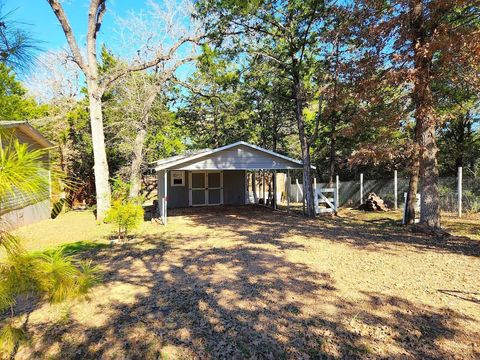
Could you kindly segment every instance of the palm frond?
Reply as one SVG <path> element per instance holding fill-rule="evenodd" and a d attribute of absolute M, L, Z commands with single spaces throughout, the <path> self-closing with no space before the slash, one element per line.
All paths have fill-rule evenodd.
<path fill-rule="evenodd" d="M 0 215 L 14 210 L 6 199 L 12 197 L 17 199 L 16 204 L 28 205 L 43 200 L 48 197 L 49 185 L 49 180 L 47 166 L 44 160 L 46 154 L 45 150 L 29 150 L 26 144 L 21 144 L 16 140 L 10 140 L 9 144 L 4 148 L 0 147 L 0 202 L 1 206 Z"/>
<path fill-rule="evenodd" d="M 4 223 L 4 221 L 0 219 L 0 247 L 6 251 L 7 256 L 11 256 L 15 254 L 19 254 L 23 252 L 23 248 L 21 246 L 19 239 L 10 233 L 6 229 L 8 228 L 8 224 Z"/>
<path fill-rule="evenodd" d="M 40 270 L 43 275 L 41 281 L 42 290 L 44 291 L 50 302 L 57 303 L 76 297 L 78 293 L 77 278 L 79 277 L 80 273 L 79 269 L 73 264 L 73 258 L 70 256 L 64 255 L 62 249 L 60 249 L 52 253 L 40 255 Z"/>
<path fill-rule="evenodd" d="M 0 328 L 0 353 L 6 358 L 10 357 L 14 350 L 16 346 L 23 344 L 28 343 L 29 340 L 27 335 L 23 329 L 15 326 L 9 322 Z"/>
<path fill-rule="evenodd" d="M 77 280 L 78 292 L 79 295 L 87 295 L 94 286 L 100 282 L 100 272 L 97 266 L 92 265 L 91 260 L 84 262 L 80 264 L 80 272 Z"/>
<path fill-rule="evenodd" d="M 40 264 L 38 258 L 33 255 L 24 253 L 7 256 L 0 266 L 0 290 L 2 293 L 0 296 L 3 300 L 0 304 L 2 310 L 14 304 L 15 297 L 20 294 L 29 295 L 38 294 L 41 290 L 41 280 L 43 276 L 40 270 Z M 12 299 L 9 303 L 8 299 Z"/>
<path fill-rule="evenodd" d="M 27 24 L 16 21 L 12 19 L 12 14 L 16 11 L 12 11 L 1 14 L 2 10 L 0 5 L 0 61 L 17 70 L 17 72 L 25 72 L 29 70 L 33 64 L 37 53 L 42 49 L 38 46 L 43 42 L 34 38 L 31 33 L 27 30 Z"/>

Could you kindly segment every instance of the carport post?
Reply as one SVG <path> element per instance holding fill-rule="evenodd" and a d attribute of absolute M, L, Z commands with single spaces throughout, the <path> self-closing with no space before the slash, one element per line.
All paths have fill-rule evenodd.
<path fill-rule="evenodd" d="M 168 196 L 167 192 L 168 186 L 168 170 L 165 170 L 164 175 L 164 222 L 163 220 L 164 225 L 167 225 L 167 208 Z"/>
<path fill-rule="evenodd" d="M 286 183 L 285 187 L 286 191 L 287 211 L 288 213 L 290 210 L 290 198 L 289 200 L 290 192 L 290 174 L 288 169 L 287 168 L 286 179 Z"/>
<path fill-rule="evenodd" d="M 256 174 L 254 169 L 252 172 L 252 186 L 254 202 L 256 205 L 258 202 L 257 192 L 256 185 Z"/>
<path fill-rule="evenodd" d="M 273 187 L 272 206 L 273 209 L 276 210 L 277 196 L 277 187 L 276 170 L 272 170 L 272 183 Z"/>
<path fill-rule="evenodd" d="M 265 180 L 265 172 L 266 171 L 262 170 L 262 183 L 263 199 L 263 205 L 266 205 L 267 201 L 266 203 L 266 197 L 265 199 L 266 194 L 266 190 L 265 185 L 266 187 Z"/>

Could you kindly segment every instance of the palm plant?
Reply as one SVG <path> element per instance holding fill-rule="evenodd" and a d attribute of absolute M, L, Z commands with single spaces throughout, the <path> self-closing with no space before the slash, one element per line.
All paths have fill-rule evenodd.
<path fill-rule="evenodd" d="M 14 11 L 6 12 L 3 11 L 3 4 L 0 2 L 0 62 L 7 64 L 9 66 L 13 67 L 18 71 L 29 70 L 35 58 L 35 55 L 41 48 L 37 45 L 41 42 L 34 38 L 31 33 L 26 30 L 25 24 L 20 23 L 12 19 Z"/>
<path fill-rule="evenodd" d="M 56 303 L 86 295 L 98 279 L 97 269 L 89 262 L 79 263 L 71 256 L 66 255 L 60 250 L 44 254 L 29 254 L 22 248 L 19 240 L 8 231 L 8 225 L 0 221 L 0 246 L 4 251 L 5 255 L 0 263 L 0 312 L 5 312 L 9 309 L 10 315 L 0 329 L 0 352 L 8 356 L 16 353 L 19 345 L 28 338 L 26 326 L 28 318 L 28 314 L 22 326 L 15 326 L 15 308 L 16 300 L 20 297 L 27 297 L 46 300 L 51 303 Z M 45 150 L 29 150 L 26 145 L 21 144 L 17 141 L 9 141 L 3 148 L 0 133 L 0 204 L 2 204 L 0 215 L 13 210 L 6 199 L 12 196 L 19 196 L 22 201 L 29 203 L 42 200 L 49 185 L 46 173 Z"/>

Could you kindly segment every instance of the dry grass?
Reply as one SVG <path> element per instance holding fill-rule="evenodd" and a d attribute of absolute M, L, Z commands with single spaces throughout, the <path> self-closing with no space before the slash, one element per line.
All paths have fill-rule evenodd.
<path fill-rule="evenodd" d="M 58 307 L 36 304 L 30 316 L 29 325 L 33 332 L 32 345 L 20 349 L 17 358 L 169 358 L 291 358 L 295 359 L 336 358 L 480 358 L 480 265 L 479 218 L 466 218 L 459 223 L 451 217 L 446 218 L 447 228 L 460 235 L 473 235 L 474 239 L 455 237 L 440 241 L 409 232 L 398 224 L 399 213 L 366 214 L 355 211 L 343 211 L 339 217 L 310 220 L 253 207 L 185 210 L 171 217 L 168 227 L 146 224 L 136 239 L 129 243 L 106 246 L 109 229 L 98 225 L 85 214 L 68 214 L 56 221 L 44 222 L 21 230 L 31 248 L 39 249 L 64 242 L 72 242 L 68 248 L 80 257 L 91 258 L 104 269 L 104 283 L 93 291 L 90 301 Z"/>

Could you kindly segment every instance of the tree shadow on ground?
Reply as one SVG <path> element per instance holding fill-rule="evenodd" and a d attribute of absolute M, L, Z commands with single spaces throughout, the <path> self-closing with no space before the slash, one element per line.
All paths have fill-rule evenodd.
<path fill-rule="evenodd" d="M 287 260 L 282 251 L 289 246 L 285 238 L 306 228 L 306 232 L 318 232 L 320 228 L 309 223 L 295 225 L 287 235 L 274 217 L 254 213 L 249 216 L 232 214 L 231 222 L 220 224 L 216 216 L 204 215 L 204 220 L 210 227 L 224 227 L 242 234 L 244 241 L 225 247 L 202 247 L 195 236 L 177 234 L 146 237 L 140 242 L 104 248 L 77 249 L 77 256 L 91 259 L 104 268 L 104 291 L 92 293 L 92 303 L 99 302 L 90 317 L 105 315 L 95 326 L 89 326 L 73 316 L 63 323 L 45 321 L 36 325 L 34 329 L 36 340 L 30 355 L 35 358 L 54 352 L 62 358 L 76 358 L 80 359 L 113 358 L 151 359 L 168 356 L 167 358 L 276 359 L 415 358 L 450 358 L 460 354 L 437 346 L 439 342 L 451 340 L 455 337 L 470 338 L 476 336 L 463 333 L 457 322 L 472 320 L 455 311 L 424 306 L 420 307 L 404 299 L 371 292 L 361 293 L 362 300 L 354 302 L 340 297 L 329 273 L 319 273 L 304 264 Z M 243 230 L 240 223 L 248 219 L 273 237 L 282 234 L 281 240 L 269 242 L 278 252 L 257 245 L 265 240 Z M 127 300 L 113 294 L 119 286 L 131 286 L 123 293 Z M 107 303 L 99 300 L 102 295 L 110 297 Z M 471 349 L 472 358 L 480 354 Z M 365 232 L 374 231 L 366 227 Z"/>
<path fill-rule="evenodd" d="M 480 257 L 480 241 L 474 240 L 464 236 L 453 236 L 441 239 L 418 233 L 414 233 L 397 221 L 388 218 L 380 219 L 359 221 L 346 217 L 333 217 L 327 216 L 314 219 L 308 219 L 285 213 L 280 213 L 276 216 L 272 216 L 272 209 L 256 206 L 246 206 L 244 207 L 230 207 L 202 209 L 183 209 L 178 212 L 172 211 L 171 216 L 187 214 L 194 224 L 208 226 L 212 228 L 222 227 L 237 233 L 250 241 L 256 241 L 257 238 L 286 246 L 284 241 L 294 235 L 309 237 L 321 236 L 321 238 L 338 242 L 344 242 L 356 247 L 377 250 L 383 249 L 388 250 L 397 245 L 408 245 L 419 251 L 436 251 Z"/>

